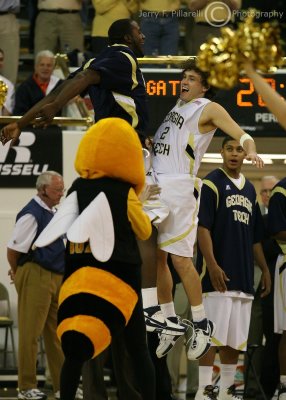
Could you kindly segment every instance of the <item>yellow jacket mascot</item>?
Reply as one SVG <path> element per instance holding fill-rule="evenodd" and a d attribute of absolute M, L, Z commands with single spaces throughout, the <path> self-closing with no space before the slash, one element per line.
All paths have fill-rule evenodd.
<path fill-rule="evenodd" d="M 118 118 L 108 118 L 100 121 L 89 129 L 80 142 L 75 161 L 75 167 L 80 177 L 74 181 L 62 206 L 56 214 L 54 225 L 48 233 L 52 238 L 55 230 L 57 236 L 67 231 L 66 269 L 60 293 L 58 319 L 58 332 L 68 367 L 66 372 L 69 376 L 69 386 L 72 379 L 72 365 L 81 366 L 84 361 L 95 357 L 110 345 L 112 337 L 130 325 L 130 344 L 140 338 L 141 342 L 129 349 L 138 360 L 138 372 L 139 376 L 146 360 L 149 371 L 153 368 L 146 358 L 148 351 L 146 344 L 144 319 L 140 295 L 141 291 L 141 260 L 137 244 L 136 237 L 144 241 L 151 235 L 151 225 L 149 217 L 144 213 L 138 196 L 145 184 L 145 174 L 142 147 L 136 132 L 126 121 Z M 75 397 L 65 393 L 67 385 L 61 382 L 61 400 L 70 400 Z M 142 398 L 153 399 L 153 388 Z M 140 327 L 130 320 L 135 313 Z M 35 244 L 41 247 L 43 241 L 41 235 Z M 138 358 L 141 351 L 142 360 Z"/>

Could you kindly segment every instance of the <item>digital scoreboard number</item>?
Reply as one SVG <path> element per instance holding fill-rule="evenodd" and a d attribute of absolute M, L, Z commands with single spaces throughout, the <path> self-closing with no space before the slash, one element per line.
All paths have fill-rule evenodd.
<path fill-rule="evenodd" d="M 229 113 L 232 117 L 245 131 L 254 136 L 258 137 L 281 136 L 285 137 L 285 133 L 271 112 L 267 108 L 261 97 L 255 91 L 253 84 L 250 79 L 246 77 L 242 77 L 238 85 L 234 88 L 230 90 L 219 90 L 213 100 L 222 105 Z M 150 116 L 150 121 L 148 134 L 153 135 L 163 120 L 165 116 L 175 104 L 177 98 L 179 98 L 181 73 L 179 69 L 166 70 L 166 69 L 147 70 L 142 69 L 145 80 L 148 97 L 148 104 Z M 271 87 L 279 93 L 286 99 L 286 70 L 278 70 L 275 74 L 267 75 L 265 79 Z M 219 131 L 218 134 L 223 134 Z"/>

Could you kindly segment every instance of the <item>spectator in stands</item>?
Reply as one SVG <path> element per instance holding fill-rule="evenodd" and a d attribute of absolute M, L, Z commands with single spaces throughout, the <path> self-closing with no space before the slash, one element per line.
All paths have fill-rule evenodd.
<path fill-rule="evenodd" d="M 6 84 L 7 90 L 7 91 L 5 95 L 5 99 L 3 103 L 3 105 L 1 105 L 1 99 L 0 102 L 0 116 L 4 116 L 11 115 L 13 110 L 14 104 L 14 97 L 15 93 L 14 86 L 10 80 L 1 75 L 2 69 L 3 71 L 4 61 L 4 52 L 0 47 L 0 83 L 1 85 L 1 80 L 5 86 Z M 1 89 L 0 87 L 0 91 L 1 93 Z"/>
<path fill-rule="evenodd" d="M 0 3 L 0 46 L 3 50 L 5 54 L 6 60 L 4 68 L 3 66 L 2 74 L 14 84 L 16 83 L 18 70 L 19 50 L 20 46 L 19 29 L 19 24 L 16 15 L 20 9 L 20 0 L 2 0 Z"/>
<path fill-rule="evenodd" d="M 60 2 L 57 0 L 38 0 L 38 14 L 36 19 L 35 32 L 35 39 L 34 43 L 35 47 L 35 54 L 42 50 L 48 49 L 55 53 L 58 52 L 67 52 L 76 49 L 83 53 L 84 47 L 84 36 L 83 25 L 80 13 L 82 6 L 82 0 L 61 0 Z"/>
<path fill-rule="evenodd" d="M 220 28 L 224 26 L 228 26 L 232 24 L 233 20 L 232 12 L 241 8 L 241 0 L 224 0 L 220 1 L 212 0 L 188 0 L 188 7 L 192 12 L 196 12 L 196 16 L 194 18 L 194 25 L 191 32 L 190 39 L 186 44 L 186 51 L 188 55 L 196 55 L 200 47 L 207 39 L 209 35 L 216 36 L 220 36 Z"/>
<path fill-rule="evenodd" d="M 146 56 L 167 55 L 178 55 L 179 33 L 179 19 L 176 13 L 179 10 L 181 1 L 175 0 L 161 0 L 160 2 L 152 0 L 140 0 L 140 9 L 139 14 L 141 29 L 146 37 L 144 47 L 144 52 Z"/>
<path fill-rule="evenodd" d="M 92 3 L 95 10 L 95 14 L 92 25 L 91 42 L 91 51 L 95 56 L 109 44 L 108 39 L 108 29 L 111 24 L 115 21 L 119 19 L 129 18 L 138 11 L 139 5 L 139 1 L 135 0 L 92 0 Z"/>
<path fill-rule="evenodd" d="M 262 215 L 268 214 L 269 201 L 270 199 L 271 192 L 273 188 L 278 182 L 278 178 L 274 176 L 263 176 L 261 179 L 260 186 L 261 184 L 260 190 L 261 202 L 260 207 Z"/>
<path fill-rule="evenodd" d="M 15 103 L 14 112 L 13 110 L 14 115 L 22 115 L 26 113 L 29 109 L 41 100 L 47 95 L 63 81 L 54 75 L 53 74 L 55 63 L 55 57 L 53 53 L 49 50 L 45 50 L 40 52 L 36 55 L 35 62 L 34 73 L 26 80 L 16 89 Z"/>

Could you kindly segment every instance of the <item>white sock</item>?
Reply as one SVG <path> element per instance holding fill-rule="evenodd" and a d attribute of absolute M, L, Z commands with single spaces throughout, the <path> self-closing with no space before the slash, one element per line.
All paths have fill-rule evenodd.
<path fill-rule="evenodd" d="M 143 303 L 143 309 L 158 305 L 157 287 L 153 287 L 151 288 L 145 288 L 141 290 Z"/>
<path fill-rule="evenodd" d="M 176 314 L 174 306 L 174 302 L 170 302 L 168 303 L 160 304 L 161 309 L 164 316 L 166 318 L 172 317 L 176 317 Z"/>
<path fill-rule="evenodd" d="M 193 321 L 198 322 L 206 318 L 205 312 L 203 304 L 201 304 L 197 306 L 191 306 L 192 316 Z"/>
<path fill-rule="evenodd" d="M 285 387 L 286 385 L 286 375 L 280 375 L 280 383 L 284 385 Z"/>
<path fill-rule="evenodd" d="M 220 388 L 222 389 L 226 389 L 233 385 L 234 383 L 234 381 L 236 370 L 237 365 L 229 364 L 221 364 L 220 377 Z"/>
<path fill-rule="evenodd" d="M 201 389 L 209 385 L 212 385 L 212 378 L 213 370 L 213 366 L 199 366 L 199 388 Z"/>

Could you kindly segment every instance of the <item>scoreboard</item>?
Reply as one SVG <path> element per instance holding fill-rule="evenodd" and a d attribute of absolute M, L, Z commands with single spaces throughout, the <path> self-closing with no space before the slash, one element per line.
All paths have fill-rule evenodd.
<path fill-rule="evenodd" d="M 250 79 L 246 77 L 242 77 L 236 87 L 230 90 L 218 90 L 215 97 L 212 100 L 222 105 L 229 113 L 236 122 L 248 133 L 255 137 L 274 137 L 285 136 L 285 132 L 277 122 L 276 118 L 267 108 L 261 97 L 255 91 L 253 84 Z M 180 92 L 181 69 L 146 69 L 142 68 L 148 95 L 148 105 L 150 116 L 150 120 L 148 134 L 153 135 L 163 120 L 165 116 L 175 104 Z M 270 84 L 273 89 L 280 93 L 282 97 L 286 99 L 286 70 L 281 69 L 274 74 L 265 76 L 265 80 Z M 223 132 L 217 132 L 219 136 Z"/>

